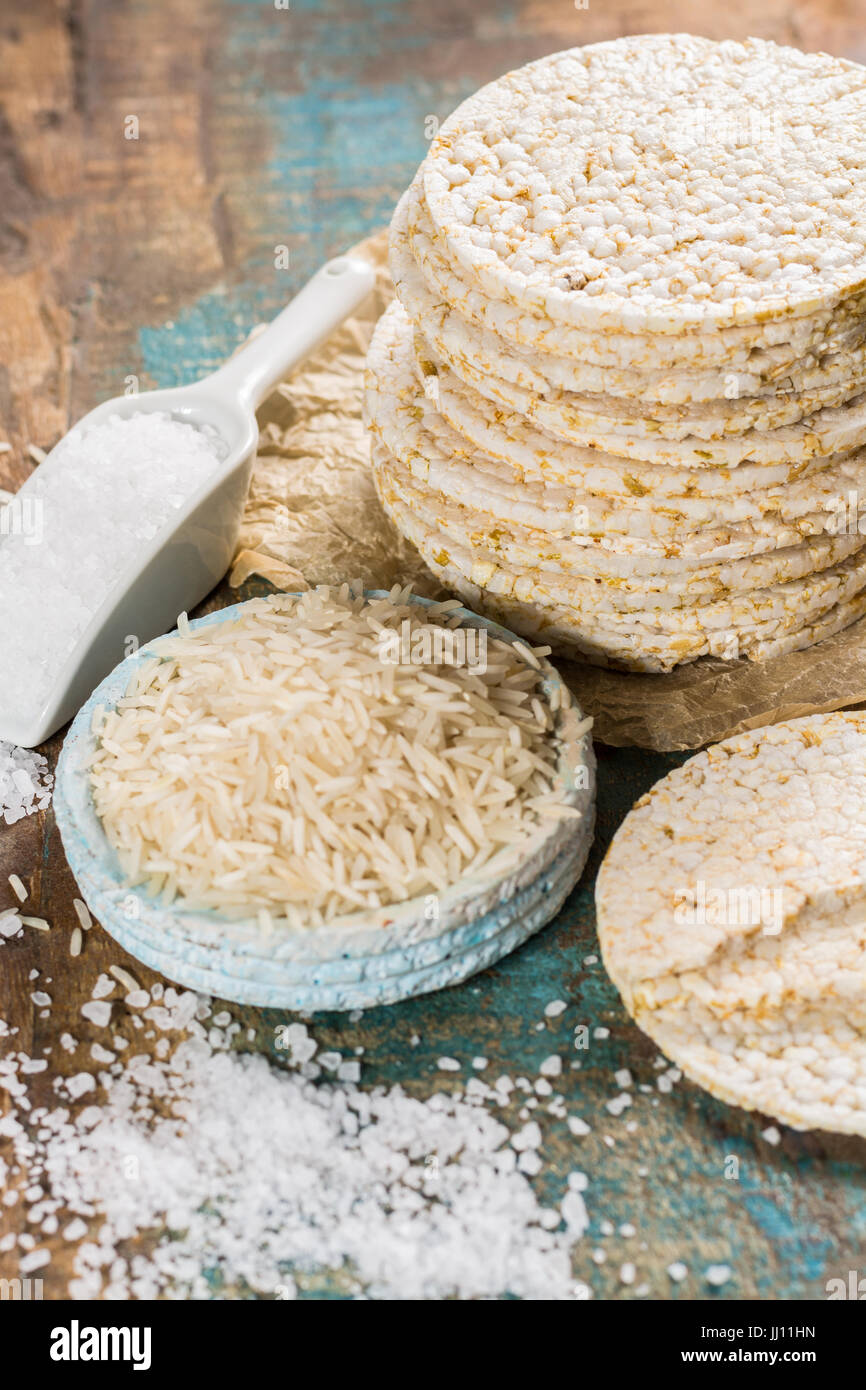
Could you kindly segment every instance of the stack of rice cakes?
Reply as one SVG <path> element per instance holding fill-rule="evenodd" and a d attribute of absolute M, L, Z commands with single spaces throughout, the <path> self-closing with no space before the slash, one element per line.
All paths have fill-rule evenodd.
<path fill-rule="evenodd" d="M 529 636 L 601 663 L 660 672 L 707 654 L 761 659 L 811 645 L 866 613 L 866 540 L 858 525 L 866 456 L 866 67 L 757 40 L 738 43 L 664 35 L 618 40 L 554 55 L 508 75 L 471 97 L 446 121 L 392 219 L 390 261 L 398 298 L 379 323 L 369 354 L 366 399 L 377 485 L 388 513 L 437 574 L 470 604 Z"/>

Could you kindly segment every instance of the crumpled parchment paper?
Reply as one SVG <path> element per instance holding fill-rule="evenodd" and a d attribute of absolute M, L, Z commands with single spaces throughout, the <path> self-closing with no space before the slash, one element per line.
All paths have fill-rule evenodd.
<path fill-rule="evenodd" d="M 377 286 L 368 300 L 291 379 L 280 385 L 259 410 L 260 445 L 230 581 L 235 587 L 256 573 L 284 590 L 359 578 L 369 589 L 411 582 L 417 593 L 437 597 L 445 592 L 411 545 L 405 542 L 384 514 L 376 496 L 369 464 L 369 442 L 360 415 L 365 352 L 375 323 L 394 293 L 386 266 L 386 232 L 381 232 L 352 249 L 377 267 Z M 667 751 L 696 748 L 738 732 L 802 715 L 866 703 L 866 618 L 812 648 L 760 663 L 705 658 L 664 675 L 627 674 L 553 658 L 584 709 L 594 717 L 594 736 L 607 744 Z"/>

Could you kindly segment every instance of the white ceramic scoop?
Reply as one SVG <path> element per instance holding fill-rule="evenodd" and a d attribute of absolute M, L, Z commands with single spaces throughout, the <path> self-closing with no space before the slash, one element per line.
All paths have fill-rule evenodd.
<path fill-rule="evenodd" d="M 40 744 L 76 713 L 98 683 L 127 655 L 130 634 L 143 644 L 175 625 L 178 613 L 195 607 L 223 576 L 233 556 L 257 445 L 256 408 L 280 379 L 310 353 L 358 306 L 374 286 L 374 269 L 357 258 L 342 257 L 325 264 L 271 324 L 217 371 L 193 385 L 116 398 L 96 407 L 75 428 L 86 431 L 110 417 L 157 411 L 198 427 L 211 426 L 217 431 L 228 453 L 152 539 L 133 545 L 122 577 L 111 584 L 73 648 L 55 652 L 39 651 L 50 677 L 48 695 L 25 682 L 6 681 L 0 705 L 0 737 L 24 747 Z M 94 514 L 92 534 L 77 537 L 81 555 L 99 555 L 100 517 Z M 53 469 L 63 465 L 56 446 L 35 472 L 48 483 Z M 33 546 L 32 555 L 33 594 L 39 592 L 39 547 Z M 0 652 L 7 671 L 14 673 L 15 649 Z M 2 567 L 0 563 L 0 603 L 14 604 L 14 594 L 4 593 Z M 16 497 L 25 502 L 29 479 Z"/>

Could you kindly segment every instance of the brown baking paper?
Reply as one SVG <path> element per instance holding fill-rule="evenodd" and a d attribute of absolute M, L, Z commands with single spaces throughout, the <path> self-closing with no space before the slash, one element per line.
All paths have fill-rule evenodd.
<path fill-rule="evenodd" d="M 414 549 L 387 520 L 375 493 L 369 462 L 369 441 L 360 417 L 364 356 L 375 323 L 394 293 L 386 267 L 386 232 L 381 232 L 353 249 L 377 267 L 377 288 L 355 317 L 347 321 L 307 363 L 269 397 L 259 412 L 260 445 L 230 581 L 234 586 L 256 573 L 283 590 L 359 578 L 368 589 L 411 582 L 417 593 L 437 597 L 445 592 Z M 866 618 L 811 648 L 760 663 L 704 658 L 663 675 L 621 673 L 564 659 L 556 663 L 584 709 L 594 717 L 594 736 L 607 744 L 668 751 L 695 748 L 737 732 L 803 715 L 866 703 Z"/>

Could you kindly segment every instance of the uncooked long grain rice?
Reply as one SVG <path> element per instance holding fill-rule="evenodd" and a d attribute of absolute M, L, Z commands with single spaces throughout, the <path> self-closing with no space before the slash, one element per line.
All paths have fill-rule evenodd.
<path fill-rule="evenodd" d="M 27 897 L 27 891 L 19 875 L 13 873 L 8 876 L 8 880 L 19 902 L 24 902 Z"/>
<path fill-rule="evenodd" d="M 90 930 L 93 922 L 86 904 L 81 899 L 77 897 L 73 899 L 73 906 L 80 925 L 83 930 Z"/>
<path fill-rule="evenodd" d="M 485 665 L 411 660 L 411 654 L 457 623 L 453 602 L 424 609 L 397 588 L 384 599 L 368 601 L 345 586 L 247 603 L 240 619 L 156 641 L 117 707 L 98 719 L 99 746 L 91 765 L 95 806 L 131 884 L 195 908 L 214 908 L 234 918 L 266 909 L 269 917 L 307 925 L 439 890 L 486 865 L 500 849 L 544 832 L 563 797 L 555 787 L 557 747 L 541 699 L 541 661 L 546 652 L 489 638 Z"/>

